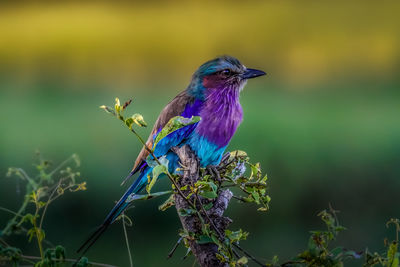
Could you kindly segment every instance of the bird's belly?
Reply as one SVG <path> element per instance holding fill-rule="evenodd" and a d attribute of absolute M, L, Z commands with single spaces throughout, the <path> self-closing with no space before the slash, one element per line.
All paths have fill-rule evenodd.
<path fill-rule="evenodd" d="M 204 136 L 199 135 L 195 130 L 189 137 L 187 142 L 190 146 L 193 151 L 199 159 L 201 167 L 206 167 L 210 165 L 218 165 L 227 146 L 219 146 L 212 142 L 211 142 Z"/>

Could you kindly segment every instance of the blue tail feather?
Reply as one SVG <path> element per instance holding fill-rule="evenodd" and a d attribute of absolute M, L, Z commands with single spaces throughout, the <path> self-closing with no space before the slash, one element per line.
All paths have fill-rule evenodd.
<path fill-rule="evenodd" d="M 124 210 L 128 207 L 129 203 L 126 203 L 126 201 L 131 194 L 140 192 L 144 187 L 147 183 L 147 175 L 151 170 L 151 168 L 147 168 L 141 172 L 139 176 L 135 181 L 128 189 L 117 203 L 109 213 L 106 218 L 102 224 L 83 244 L 77 251 L 77 253 L 85 253 L 97 240 L 108 227 L 109 225 L 113 223 Z"/>

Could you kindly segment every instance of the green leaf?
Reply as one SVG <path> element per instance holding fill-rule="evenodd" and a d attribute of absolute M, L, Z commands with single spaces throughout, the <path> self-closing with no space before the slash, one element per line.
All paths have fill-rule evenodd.
<path fill-rule="evenodd" d="M 39 201 L 37 204 L 39 209 L 45 206 L 46 204 L 47 203 L 43 201 Z"/>
<path fill-rule="evenodd" d="M 89 265 L 89 261 L 87 257 L 82 257 L 79 262 L 78 262 L 76 266 L 79 267 L 88 267 Z"/>
<path fill-rule="evenodd" d="M 249 164 L 251 169 L 251 174 L 249 180 L 250 180 L 254 177 L 258 177 L 261 172 L 260 165 L 260 163 L 255 163 L 257 164 Z"/>
<path fill-rule="evenodd" d="M 258 211 L 264 212 L 268 211 L 268 207 L 261 207 L 256 210 Z"/>
<path fill-rule="evenodd" d="M 152 171 L 152 178 L 150 182 L 146 187 L 146 191 L 147 191 L 149 195 L 152 187 L 153 187 L 157 180 L 160 174 L 165 173 L 167 173 L 167 166 L 163 165 L 158 165 L 154 167 Z"/>
<path fill-rule="evenodd" d="M 225 229 L 225 234 L 228 239 L 229 239 L 231 243 L 233 243 L 237 242 L 241 240 L 245 240 L 247 237 L 249 233 L 247 232 L 243 232 L 242 228 L 237 231 L 232 231 L 228 229 L 226 231 Z"/>
<path fill-rule="evenodd" d="M 398 243 L 394 241 L 390 244 L 390 245 L 388 249 L 387 256 L 388 259 L 386 267 L 398 267 L 399 265 L 399 256 L 397 252 L 398 247 Z"/>
<path fill-rule="evenodd" d="M 256 191 L 252 191 L 251 194 L 252 192 L 252 196 L 257 204 L 260 204 L 260 197 L 258 192 Z"/>
<path fill-rule="evenodd" d="M 119 98 L 115 98 L 115 110 L 118 115 L 119 115 L 122 110 L 122 107 L 121 107 Z"/>
<path fill-rule="evenodd" d="M 244 256 L 240 258 L 237 262 L 237 264 L 242 265 L 244 265 L 248 263 L 248 261 L 247 257 Z"/>
<path fill-rule="evenodd" d="M 33 226 L 34 222 L 34 219 L 35 221 L 38 217 L 38 215 L 34 216 L 33 214 L 29 213 L 28 213 L 23 216 L 18 224 L 19 227 L 22 223 L 26 222 L 30 222 Z"/>
<path fill-rule="evenodd" d="M 206 198 L 211 199 L 213 199 L 217 197 L 217 189 L 218 189 L 217 185 L 213 184 L 215 183 L 211 181 L 205 182 L 207 181 L 199 181 L 194 185 L 199 188 L 200 188 L 200 190 L 199 195 Z"/>
<path fill-rule="evenodd" d="M 199 122 L 201 118 L 198 116 L 193 116 L 190 118 L 185 118 L 181 116 L 178 116 L 171 118 L 168 122 L 159 133 L 156 137 L 154 141 L 153 147 L 153 151 L 155 149 L 157 144 L 165 137 L 171 133 L 184 127 Z"/>
<path fill-rule="evenodd" d="M 190 216 L 197 213 L 196 212 L 196 211 L 192 209 L 181 209 L 178 211 L 180 216 L 184 217 L 186 216 Z"/>
<path fill-rule="evenodd" d="M 215 199 L 218 196 L 216 192 L 212 191 L 202 191 L 198 194 L 201 196 L 205 198 L 211 199 Z"/>
<path fill-rule="evenodd" d="M 27 231 L 28 240 L 30 243 L 33 237 L 34 237 L 36 233 L 35 228 L 32 228 Z"/>
<path fill-rule="evenodd" d="M 55 249 L 55 255 L 57 259 L 61 259 L 62 260 L 66 258 L 65 255 L 65 248 L 63 246 L 59 245 L 57 245 Z"/>
<path fill-rule="evenodd" d="M 132 118 L 129 118 L 125 120 L 125 123 L 128 127 L 129 128 L 131 129 L 133 125 L 134 122 Z"/>
<path fill-rule="evenodd" d="M 162 204 L 158 207 L 160 211 L 164 211 L 169 208 L 173 206 L 174 204 L 175 206 L 175 199 L 174 194 L 171 194 L 167 200 Z"/>
<path fill-rule="evenodd" d="M 203 206 L 206 211 L 210 210 L 213 206 L 213 203 L 211 202 Z"/>
<path fill-rule="evenodd" d="M 114 110 L 110 107 L 108 106 L 103 105 L 101 106 L 100 107 L 100 108 L 106 111 L 106 112 L 111 114 L 115 116 L 116 114 Z"/>
<path fill-rule="evenodd" d="M 199 236 L 199 239 L 195 241 L 199 244 L 202 244 L 213 243 L 213 241 L 209 236 L 205 235 L 203 235 Z"/>
<path fill-rule="evenodd" d="M 211 234 L 211 238 L 214 243 L 220 247 L 222 246 L 222 244 L 218 238 L 215 234 Z"/>
<path fill-rule="evenodd" d="M 139 126 L 142 127 L 147 127 L 147 123 L 144 120 L 143 116 L 141 114 L 135 113 L 137 114 L 133 114 L 130 119 L 132 119 L 132 123 L 134 123 Z"/>

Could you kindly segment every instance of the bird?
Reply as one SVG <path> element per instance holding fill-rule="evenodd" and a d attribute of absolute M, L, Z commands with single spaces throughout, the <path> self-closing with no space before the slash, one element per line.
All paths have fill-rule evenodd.
<path fill-rule="evenodd" d="M 147 147 L 153 148 L 154 139 L 172 117 L 179 116 L 190 118 L 194 116 L 200 116 L 201 120 L 197 123 L 185 126 L 169 134 L 158 142 L 153 152 L 156 158 L 164 156 L 168 159 L 168 171 L 175 174 L 179 166 L 178 157 L 172 150 L 173 147 L 188 145 L 198 158 L 201 167 L 215 166 L 219 164 L 226 148 L 243 119 L 243 111 L 239 101 L 239 95 L 249 79 L 265 75 L 264 71 L 245 67 L 239 60 L 231 56 L 224 55 L 208 61 L 201 65 L 193 75 L 189 84 L 185 90 L 180 93 L 164 107 L 155 123 L 146 143 Z M 138 155 L 133 168 L 127 178 L 139 173 L 136 179 L 108 214 L 103 222 L 97 229 L 80 247 L 76 252 L 84 254 L 98 239 L 128 206 L 127 200 L 130 195 L 139 193 L 149 181 L 148 176 L 152 171 L 152 167 L 146 162 L 149 152 L 144 146 Z"/>

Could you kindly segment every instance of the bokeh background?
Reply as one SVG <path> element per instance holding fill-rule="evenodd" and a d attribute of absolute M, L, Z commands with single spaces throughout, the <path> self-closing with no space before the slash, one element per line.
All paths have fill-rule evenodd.
<path fill-rule="evenodd" d="M 16 180 L 4 177 L 8 166 L 22 167 L 32 174 L 36 148 L 56 164 L 76 152 L 82 159 L 81 173 L 88 184 L 88 191 L 68 195 L 62 198 L 50 208 L 44 225 L 48 239 L 66 246 L 69 257 L 75 257 L 74 251 L 106 214 L 123 192 L 120 183 L 130 169 L 140 147 L 135 137 L 115 120 L 97 107 L 103 104 L 112 105 L 116 95 L 123 100 L 134 98 L 129 111 L 142 113 L 149 124 L 153 124 L 161 108 L 189 83 L 191 75 L 201 63 L 218 55 L 227 54 L 237 57 L 247 66 L 265 70 L 269 76 L 250 81 L 240 97 L 244 112 L 244 121 L 229 146 L 230 150 L 246 150 L 254 162 L 260 162 L 270 181 L 271 210 L 261 214 L 254 208 L 233 203 L 228 213 L 234 221 L 233 229 L 241 227 L 252 233 L 242 246 L 261 259 L 270 259 L 274 255 L 285 261 L 306 247 L 309 231 L 323 227 L 316 214 L 330 204 L 340 211 L 340 222 L 349 229 L 341 234 L 337 243 L 350 249 L 382 251 L 384 237 L 394 238 L 393 231 L 386 229 L 385 224 L 391 217 L 399 217 L 400 131 L 399 115 L 400 111 L 400 21 L 398 17 L 399 1 L 167 1 L 130 2 L 120 1 L 70 1 L 66 2 L 40 1 L 2 1 L 0 8 L 0 205 L 14 210 L 18 208 L 23 196 L 16 193 Z M 130 213 L 135 224 L 129 231 L 135 266 L 191 266 L 194 259 L 180 260 L 185 251 L 181 247 L 172 259 L 166 261 L 166 256 L 176 241 L 180 226 L 174 208 L 163 213 L 156 210 L 162 199 L 138 203 Z M 129 264 L 121 224 L 115 224 L 87 255 L 90 260 L 123 266 Z M 23 238 L 9 241 L 23 247 L 25 254 L 37 254 L 35 246 L 27 244 Z M 0 221 L 3 226 L 9 214 L 1 213 Z M 168 188 L 168 181 L 158 184 L 159 189 Z M 141 134 L 146 137 L 151 129 L 142 129 Z M 345 266 L 360 266 L 361 262 L 352 262 Z"/>

